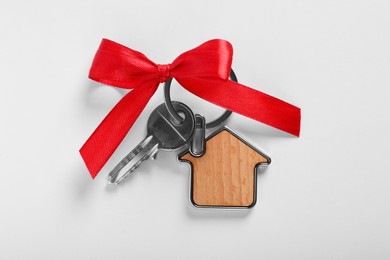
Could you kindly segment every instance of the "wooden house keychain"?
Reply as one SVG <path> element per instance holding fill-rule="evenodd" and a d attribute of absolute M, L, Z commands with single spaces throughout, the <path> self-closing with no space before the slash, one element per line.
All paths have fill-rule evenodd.
<path fill-rule="evenodd" d="M 204 117 L 200 115 L 195 115 L 195 127 L 193 137 L 190 143 L 189 148 L 178 156 L 179 162 L 186 162 L 190 164 L 191 168 L 190 200 L 193 205 L 197 207 L 220 208 L 250 208 L 254 206 L 256 202 L 257 192 L 257 170 L 259 166 L 266 166 L 270 164 L 271 159 L 226 126 L 220 127 L 205 139 L 205 128 L 211 129 L 219 126 L 231 115 L 232 111 L 226 110 L 224 114 L 216 120 L 207 124 Z M 178 121 L 183 120 L 173 107 L 170 97 L 170 88 L 171 80 L 166 82 L 164 91 L 165 95 L 165 101 L 170 115 Z M 230 78 L 234 81 L 238 82 L 235 73 L 231 69 Z"/>

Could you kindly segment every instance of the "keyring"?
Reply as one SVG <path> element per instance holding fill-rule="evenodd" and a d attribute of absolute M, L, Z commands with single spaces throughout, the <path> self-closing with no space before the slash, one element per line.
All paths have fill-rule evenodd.
<path fill-rule="evenodd" d="M 177 112 L 173 107 L 172 102 L 170 96 L 170 88 L 172 80 L 172 78 L 169 78 L 165 83 L 164 87 L 164 91 L 165 103 L 168 111 L 172 117 L 176 122 L 180 123 L 184 120 L 183 119 Z M 206 124 L 206 128 L 208 129 L 213 128 L 219 125 L 225 121 L 232 113 L 232 111 L 228 110 L 226 110 L 220 117 L 215 120 L 211 122 Z M 230 79 L 236 82 L 238 82 L 237 78 L 233 70 L 234 69 L 231 69 L 230 74 Z"/>

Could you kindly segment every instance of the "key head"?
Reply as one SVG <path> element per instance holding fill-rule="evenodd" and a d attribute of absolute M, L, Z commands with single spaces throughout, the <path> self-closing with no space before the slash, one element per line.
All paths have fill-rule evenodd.
<path fill-rule="evenodd" d="M 183 104 L 179 102 L 173 101 L 172 103 L 174 108 L 185 119 L 180 123 L 176 122 L 174 118 L 171 117 L 164 103 L 157 107 L 152 113 L 149 118 L 147 126 L 148 135 L 152 135 L 158 140 L 159 144 L 158 148 L 164 150 L 172 150 L 180 148 L 184 146 L 192 137 L 194 130 L 195 122 L 195 118 L 193 113 L 190 108 Z"/>

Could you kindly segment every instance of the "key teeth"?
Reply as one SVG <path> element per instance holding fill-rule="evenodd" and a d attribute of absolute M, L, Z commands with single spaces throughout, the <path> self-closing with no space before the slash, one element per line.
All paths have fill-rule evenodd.
<path fill-rule="evenodd" d="M 146 160 L 156 155 L 158 151 L 158 144 L 153 137 L 147 137 L 124 158 L 118 164 L 109 174 L 108 178 L 108 183 L 117 185 L 125 179 L 127 178 L 127 176 L 134 172 L 139 168 L 141 163 Z M 132 160 L 136 160 L 132 166 L 126 171 L 126 167 Z M 139 159 L 136 159 L 138 155 Z M 143 150 L 146 149 L 146 151 Z"/>
<path fill-rule="evenodd" d="M 147 160 L 151 157 L 150 156 L 146 156 L 143 158 L 135 164 L 132 168 L 128 170 L 126 174 L 120 179 L 115 182 L 115 185 L 117 185 L 122 181 L 126 179 L 130 174 L 134 173 L 139 169 L 142 162 Z"/>

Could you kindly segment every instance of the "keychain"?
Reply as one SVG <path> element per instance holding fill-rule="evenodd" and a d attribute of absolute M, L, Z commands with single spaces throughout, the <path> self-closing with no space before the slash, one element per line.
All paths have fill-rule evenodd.
<path fill-rule="evenodd" d="M 190 200 L 195 207 L 218 208 L 252 208 L 256 202 L 257 170 L 259 166 L 267 166 L 272 162 L 270 158 L 226 126 L 221 126 L 233 111 L 296 136 L 300 134 L 300 109 L 286 102 L 239 83 L 231 67 L 233 50 L 231 44 L 224 40 L 211 40 L 180 55 L 171 64 L 156 64 L 141 53 L 109 40 L 103 39 L 96 54 L 88 77 L 101 83 L 132 90 L 123 97 L 109 113 L 80 149 L 80 153 L 92 177 L 95 177 L 119 145 L 161 83 L 165 83 L 164 93 L 166 101 L 152 112 L 147 123 L 147 136 L 126 156 L 118 164 L 109 174 L 108 183 L 118 184 L 139 167 L 142 162 L 150 158 L 155 159 L 159 150 L 176 150 L 187 146 L 184 152 L 178 155 L 178 161 L 191 164 Z M 194 114 L 190 108 L 181 102 L 171 101 L 169 91 L 173 77 L 183 87 L 192 93 L 208 101 L 227 109 L 220 118 L 208 124 L 202 115 Z M 213 129 L 210 134 L 206 139 L 206 129 Z"/>

